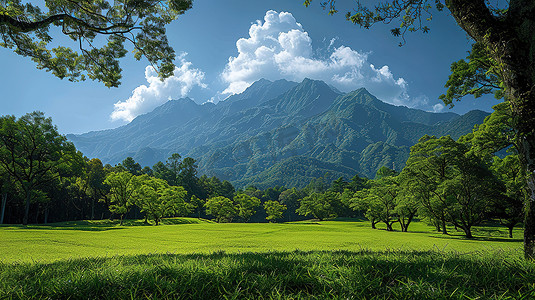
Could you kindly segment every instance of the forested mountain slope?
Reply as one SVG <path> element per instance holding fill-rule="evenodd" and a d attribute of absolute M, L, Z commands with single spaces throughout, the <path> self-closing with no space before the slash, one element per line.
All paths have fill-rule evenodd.
<path fill-rule="evenodd" d="M 232 96 L 216 105 L 209 103 L 200 106 L 187 98 L 167 102 L 150 113 L 138 117 L 129 124 L 116 129 L 68 136 L 85 155 L 102 159 L 106 163 L 116 164 L 129 155 L 143 165 L 151 166 L 159 160 L 164 161 L 172 152 L 197 159 L 200 173 L 217 176 L 241 186 L 252 184 L 262 187 L 281 185 L 301 187 L 312 179 L 328 173 L 326 181 L 342 176 L 351 177 L 356 174 L 372 177 L 377 169 L 384 165 L 400 171 L 408 156 L 410 147 L 423 135 L 451 135 L 455 138 L 471 131 L 474 125 L 481 123 L 488 113 L 481 111 L 472 111 L 462 116 L 452 113 L 432 113 L 410 108 L 390 105 L 379 100 L 363 88 L 343 95 L 321 81 L 306 79 L 300 84 L 283 80 L 272 82 L 265 80 L 258 81 L 241 94 Z"/>

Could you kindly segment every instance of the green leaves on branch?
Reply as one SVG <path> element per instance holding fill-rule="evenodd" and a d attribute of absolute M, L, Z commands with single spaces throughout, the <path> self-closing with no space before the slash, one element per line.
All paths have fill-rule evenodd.
<path fill-rule="evenodd" d="M 445 105 L 454 106 L 454 101 L 460 101 L 461 98 L 467 95 L 473 95 L 476 99 L 485 94 L 494 93 L 495 99 L 500 99 L 504 97 L 504 86 L 501 79 L 502 77 L 497 67 L 499 65 L 489 55 L 487 48 L 482 43 L 473 43 L 472 50 L 467 57 L 451 64 L 451 74 L 445 86 L 448 88 L 447 92 L 439 97 Z"/>
<path fill-rule="evenodd" d="M 139 60 L 144 56 L 156 70 L 162 79 L 171 76 L 174 71 L 175 52 L 168 42 L 165 27 L 192 6 L 192 0 L 142 0 L 136 1 L 124 0 L 111 2 L 106 0 L 75 1 L 71 0 L 53 0 L 45 1 L 46 13 L 42 11 L 40 6 L 29 3 L 25 4 L 20 0 L 14 0 L 0 3 L 0 46 L 11 49 L 18 54 L 33 59 L 39 69 L 43 69 L 62 79 L 66 78 L 71 81 L 80 81 L 88 78 L 102 82 L 108 87 L 120 86 L 121 70 L 119 60 L 129 52 L 125 47 L 125 41 L 133 46 L 134 57 Z M 72 46 L 59 45 L 55 47 L 50 47 L 52 40 L 49 30 L 52 26 L 60 28 L 62 33 L 70 38 L 73 42 Z"/>
<path fill-rule="evenodd" d="M 361 1 L 356 1 L 356 6 L 352 11 L 348 11 L 345 15 L 346 19 L 352 23 L 368 29 L 376 23 L 390 24 L 394 21 L 399 21 L 399 26 L 391 29 L 392 35 L 402 38 L 401 47 L 405 42 L 405 33 L 420 31 L 426 33 L 431 29 L 423 23 L 432 20 L 434 7 L 439 11 L 443 10 L 445 6 L 440 0 L 430 1 L 432 0 L 392 0 L 377 3 L 371 8 L 361 4 Z M 327 1 L 321 1 L 320 4 L 323 8 L 328 10 L 329 15 L 337 13 L 336 4 L 336 0 L 329 0 Z M 308 7 L 313 0 L 305 0 L 304 5 Z"/>

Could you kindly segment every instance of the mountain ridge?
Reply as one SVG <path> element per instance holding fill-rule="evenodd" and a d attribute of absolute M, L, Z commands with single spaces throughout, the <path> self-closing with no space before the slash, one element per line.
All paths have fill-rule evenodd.
<path fill-rule="evenodd" d="M 267 187 L 269 182 L 286 183 L 304 182 L 305 178 L 319 174 L 311 169 L 324 170 L 334 176 L 345 174 L 349 179 L 357 173 L 362 176 L 373 177 L 377 169 L 384 165 L 400 170 L 408 157 L 410 147 L 424 134 L 437 135 L 450 134 L 456 138 L 469 132 L 475 124 L 480 124 L 488 113 L 480 111 L 473 111 L 461 116 L 451 112 L 435 113 L 388 104 L 378 99 L 363 88 L 344 94 L 330 87 L 323 81 L 306 79 L 299 83 L 282 80 L 272 82 L 264 79 L 256 82 L 240 94 L 234 95 L 219 103 L 199 105 L 187 98 L 169 101 L 146 114 L 136 117 L 131 123 L 116 129 L 67 136 L 85 155 L 102 159 L 104 163 L 118 163 L 129 155 L 142 164 L 151 166 L 159 160 L 164 161 L 172 152 L 198 159 L 199 173 L 216 176 L 242 186 L 254 183 L 260 187 Z M 295 176 L 285 175 L 283 181 L 273 179 L 273 172 L 290 169 L 284 164 L 297 163 L 294 172 Z"/>

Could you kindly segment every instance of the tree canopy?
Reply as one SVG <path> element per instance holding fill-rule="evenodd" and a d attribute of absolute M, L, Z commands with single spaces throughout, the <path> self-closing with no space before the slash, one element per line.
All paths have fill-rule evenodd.
<path fill-rule="evenodd" d="M 138 61 L 144 56 L 156 70 L 162 79 L 173 75 L 175 54 L 167 39 L 165 27 L 179 16 L 192 7 L 192 0 L 154 0 L 120 1 L 94 0 L 83 1 L 71 0 L 48 0 L 41 4 L 18 0 L 0 2 L 0 46 L 13 50 L 16 54 L 30 58 L 37 64 L 37 68 L 45 70 L 62 79 L 66 78 L 71 81 L 79 81 L 88 78 L 102 82 L 108 87 L 116 87 L 120 85 L 121 73 L 119 62 L 130 50 L 124 45 L 129 42 L 133 49 L 134 56 Z M 72 40 L 72 47 L 61 45 L 52 47 L 54 34 L 50 32 L 51 27 L 55 27 Z"/>

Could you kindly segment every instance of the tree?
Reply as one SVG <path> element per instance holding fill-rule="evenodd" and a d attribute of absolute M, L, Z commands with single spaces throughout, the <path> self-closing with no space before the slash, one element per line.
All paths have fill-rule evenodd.
<path fill-rule="evenodd" d="M 355 192 L 363 189 L 368 187 L 368 179 L 364 177 L 360 177 L 357 175 L 355 175 L 348 184 L 348 186 L 347 186 L 351 191 Z"/>
<path fill-rule="evenodd" d="M 160 161 L 154 165 L 152 169 L 153 171 L 154 177 L 165 180 L 170 184 L 173 185 L 174 183 L 174 177 L 173 172 L 167 167 L 168 166 Z"/>
<path fill-rule="evenodd" d="M 391 0 L 380 2 L 372 9 L 359 4 L 355 10 L 346 14 L 348 20 L 365 28 L 369 28 L 376 23 L 390 23 L 395 20 L 400 20 L 401 26 L 391 30 L 393 35 L 403 37 L 406 32 L 421 31 L 426 32 L 430 29 L 423 24 L 424 20 L 431 20 L 433 4 L 440 11 L 447 8 L 458 24 L 473 40 L 486 50 L 492 64 L 492 71 L 501 80 L 504 97 L 511 107 L 513 118 L 513 127 L 516 133 L 515 137 L 522 162 L 527 174 L 526 179 L 529 190 L 529 198 L 526 204 L 526 213 L 524 225 L 524 253 L 526 258 L 535 258 L 535 154 L 535 94 L 533 90 L 535 83 L 535 37 L 532 33 L 535 29 L 535 18 L 533 12 L 535 8 L 535 2 L 530 0 L 513 0 L 500 4 L 493 5 L 492 1 L 482 0 L 417 0 Z M 323 7 L 328 7 L 330 15 L 336 13 L 335 0 L 322 1 Z M 306 0 L 305 5 L 310 5 L 311 0 Z"/>
<path fill-rule="evenodd" d="M 82 164 L 83 160 L 71 142 L 67 141 L 66 137 L 59 134 L 56 127 L 52 123 L 51 118 L 45 118 L 43 112 L 35 112 L 24 115 L 17 120 L 14 116 L 4 116 L 0 118 L 0 167 L 5 170 L 13 180 L 19 183 L 25 196 L 25 204 L 23 221 L 24 225 L 28 224 L 29 207 L 38 188 L 55 180 L 60 176 L 68 174 L 76 170 L 76 166 Z"/>
<path fill-rule="evenodd" d="M 197 213 L 197 216 L 200 220 L 201 216 L 202 208 L 206 202 L 207 201 L 194 195 L 192 195 L 190 201 L 190 203 L 194 208 Z"/>
<path fill-rule="evenodd" d="M 266 201 L 263 206 L 267 214 L 266 220 L 272 222 L 278 219 L 281 219 L 284 212 L 287 209 L 285 205 L 281 204 L 277 201 L 273 201 L 269 200 L 271 201 Z"/>
<path fill-rule="evenodd" d="M 501 194 L 502 187 L 492 172 L 475 156 L 469 154 L 459 159 L 459 164 L 455 166 L 454 176 L 442 182 L 438 187 L 437 194 L 441 194 L 443 198 L 447 199 L 450 204 L 446 211 L 449 221 L 464 231 L 467 238 L 472 238 L 471 227 L 482 223 L 489 216 L 489 203 Z"/>
<path fill-rule="evenodd" d="M 388 231 L 393 231 L 392 225 L 400 220 L 399 219 L 396 211 L 397 198 L 400 191 L 400 188 L 396 177 L 390 176 L 386 176 L 372 182 L 370 188 L 357 192 L 352 200 L 355 203 L 349 207 L 365 210 L 365 215 L 372 223 L 372 228 L 375 228 L 375 224 L 379 221 L 385 223 Z"/>
<path fill-rule="evenodd" d="M 449 136 L 439 137 L 424 135 L 416 145 L 412 146 L 409 158 L 403 171 L 400 178 L 404 187 L 413 193 L 417 198 L 425 215 L 431 218 L 434 224 L 442 229 L 443 234 L 447 234 L 446 224 L 448 220 L 446 212 L 451 204 L 451 199 L 447 198 L 445 194 L 441 193 L 439 187 L 442 183 L 454 177 L 455 175 L 455 166 L 460 165 L 459 160 L 467 150 L 463 145 L 456 142 Z"/>
<path fill-rule="evenodd" d="M 91 220 L 93 220 L 95 216 L 95 204 L 97 201 L 102 199 L 106 204 L 106 206 L 110 206 L 107 197 L 110 187 L 104 183 L 106 176 L 106 171 L 103 166 L 101 161 L 97 158 L 93 158 L 88 162 L 85 176 L 87 181 L 89 190 L 89 194 L 91 198 Z"/>
<path fill-rule="evenodd" d="M 504 158 L 495 157 L 495 159 L 491 169 L 494 173 L 505 185 L 505 192 L 499 197 L 494 198 L 492 202 L 494 216 L 498 218 L 500 222 L 500 224 L 508 228 L 510 238 L 513 238 L 513 230 L 516 225 L 522 222 L 523 216 L 523 208 L 526 198 L 527 198 L 525 186 L 525 174 L 523 171 L 518 155 L 509 155 Z"/>
<path fill-rule="evenodd" d="M 411 191 L 406 189 L 402 185 L 401 190 L 396 198 L 396 205 L 394 211 L 398 217 L 398 221 L 401 227 L 402 232 L 408 232 L 408 228 L 411 223 L 418 212 L 420 207 L 416 197 Z"/>
<path fill-rule="evenodd" d="M 134 175 L 126 171 L 117 173 L 111 172 L 106 176 L 105 183 L 110 186 L 110 202 L 109 209 L 112 213 L 120 215 L 120 225 L 123 225 L 124 216 L 129 212 L 135 201 L 135 195 L 139 187 L 139 183 Z"/>
<path fill-rule="evenodd" d="M 324 195 L 326 194 L 317 193 L 313 193 L 300 200 L 300 207 L 295 211 L 300 215 L 306 216 L 311 215 L 315 218 L 321 221 L 329 217 L 336 217 L 335 207 L 337 206 L 336 201 L 341 201 L 338 199 L 333 199 Z"/>
<path fill-rule="evenodd" d="M 301 190 L 297 190 L 296 188 L 292 188 L 284 191 L 280 193 L 278 201 L 283 205 L 285 205 L 287 208 L 288 221 L 291 221 L 291 218 L 294 213 L 299 206 L 299 201 L 306 196 L 305 192 Z"/>
<path fill-rule="evenodd" d="M 0 224 L 3 224 L 4 222 L 5 209 L 7 204 L 8 195 L 10 194 L 14 194 L 15 192 L 15 186 L 10 177 L 9 174 L 0 167 L 0 193 L 1 197 L 0 214 Z"/>
<path fill-rule="evenodd" d="M 237 213 L 245 222 L 248 222 L 251 216 L 255 214 L 255 208 L 260 206 L 261 202 L 259 198 L 249 196 L 248 194 L 240 193 L 234 197 L 234 202 L 236 207 Z"/>
<path fill-rule="evenodd" d="M 123 160 L 120 164 L 125 170 L 129 172 L 133 175 L 141 175 L 142 171 L 141 165 L 135 161 L 132 157 L 127 157 L 127 158 Z"/>
<path fill-rule="evenodd" d="M 336 192 L 341 193 L 345 190 L 344 189 L 348 187 L 349 183 L 345 181 L 346 180 L 342 177 L 340 177 L 332 182 L 331 186 L 328 191 L 332 191 Z"/>
<path fill-rule="evenodd" d="M 180 164 L 179 169 L 179 173 L 177 177 L 178 186 L 182 186 L 193 195 L 199 193 L 199 188 L 197 174 L 197 169 L 196 160 L 190 157 L 186 157 Z"/>
<path fill-rule="evenodd" d="M 230 199 L 223 196 L 216 196 L 208 199 L 204 206 L 205 206 L 207 214 L 212 215 L 216 217 L 216 222 L 220 223 L 221 222 L 231 222 L 233 217 L 235 217 L 237 213 L 236 209 L 233 203 Z"/>
<path fill-rule="evenodd" d="M 190 212 L 190 208 L 186 202 L 185 203 L 186 192 L 183 187 L 169 186 L 166 181 L 146 175 L 142 175 L 137 178 L 140 184 L 135 196 L 135 202 L 142 212 L 145 212 L 147 219 L 152 219 L 157 227 L 159 224 L 162 218 L 174 215 L 185 215 Z"/>
<path fill-rule="evenodd" d="M 159 1 L 153 0 L 131 1 L 64 1 L 54 0 L 44 2 L 44 6 L 25 2 L 18 0 L 4 2 L 0 6 L 0 45 L 5 48 L 13 49 L 16 54 L 31 58 L 37 64 L 37 68 L 51 71 L 53 75 L 73 81 L 85 80 L 86 77 L 103 82 L 108 87 L 116 87 L 120 84 L 121 74 L 119 60 L 129 52 L 125 47 L 125 42 L 132 43 L 134 56 L 138 61 L 144 56 L 158 71 L 160 77 L 165 78 L 173 75 L 175 53 L 168 43 L 165 27 L 192 6 L 192 0 L 171 0 Z M 51 26 L 60 28 L 62 33 L 70 38 L 79 51 L 61 45 L 51 49 L 49 45 L 53 39 L 48 32 Z"/>

